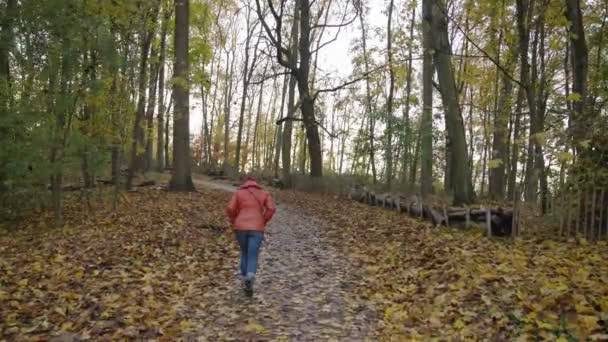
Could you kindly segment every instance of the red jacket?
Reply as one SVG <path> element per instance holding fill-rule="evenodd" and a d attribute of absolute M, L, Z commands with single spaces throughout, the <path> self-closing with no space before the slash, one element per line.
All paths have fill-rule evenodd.
<path fill-rule="evenodd" d="M 265 226 L 275 213 L 276 209 L 270 194 L 262 189 L 254 180 L 247 180 L 233 195 L 226 209 L 226 212 L 235 230 L 246 231 L 264 231 Z"/>

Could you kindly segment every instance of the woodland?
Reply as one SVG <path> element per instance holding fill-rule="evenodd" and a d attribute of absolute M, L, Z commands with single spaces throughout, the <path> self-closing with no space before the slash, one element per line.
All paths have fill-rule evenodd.
<path fill-rule="evenodd" d="M 197 338 L 216 340 L 357 340 L 423 340 L 442 337 L 461 339 L 555 339 L 565 341 L 608 338 L 608 249 L 608 2 L 599 0 L 0 0 L 0 340 L 160 339 Z M 280 294 L 261 293 L 255 302 L 238 302 L 232 282 L 236 248 L 222 212 L 228 193 L 243 174 L 255 174 L 279 199 L 279 216 L 270 227 L 266 281 Z M 298 293 L 282 282 L 303 280 L 294 269 L 272 261 L 289 256 L 290 247 L 316 278 L 308 278 L 311 293 Z M 328 305 L 312 309 L 302 303 L 323 296 Z M 300 245 L 301 233 L 316 244 L 310 248 Z M 218 312 L 226 317 L 218 323 L 211 318 Z M 294 317 L 278 312 L 287 305 Z M 337 269 L 333 279 L 326 269 Z M 320 320 L 318 312 L 332 314 Z"/>

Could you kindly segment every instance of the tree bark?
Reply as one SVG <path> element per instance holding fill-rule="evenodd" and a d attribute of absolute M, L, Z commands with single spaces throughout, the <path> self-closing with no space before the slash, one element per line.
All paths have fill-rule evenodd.
<path fill-rule="evenodd" d="M 291 163 L 292 155 L 291 151 L 292 147 L 292 140 L 293 122 L 292 120 L 295 116 L 295 91 L 297 84 L 296 76 L 292 73 L 289 77 L 288 102 L 287 107 L 287 119 L 284 124 L 282 143 L 282 150 L 283 182 L 286 187 L 291 187 Z M 291 32 L 291 36 L 290 49 L 291 53 L 289 62 L 291 70 L 297 70 L 298 50 L 297 46 L 299 39 L 300 17 L 300 7 L 297 1 L 294 7 L 294 16 Z"/>
<path fill-rule="evenodd" d="M 166 48 L 166 37 L 168 28 L 168 24 L 172 11 L 165 9 L 163 19 L 161 26 L 160 49 L 159 56 L 159 69 L 158 92 L 159 101 L 158 102 L 157 127 L 157 135 L 156 168 L 157 172 L 163 172 L 165 167 L 164 138 L 165 102 L 165 70 Z"/>
<path fill-rule="evenodd" d="M 258 54 L 257 53 L 258 46 L 260 39 L 258 38 L 256 45 L 255 43 L 253 60 L 250 67 L 249 65 L 250 59 L 250 47 L 251 41 L 255 28 L 252 24 L 251 19 L 251 9 L 248 7 L 246 20 L 247 24 L 247 33 L 244 50 L 245 56 L 243 74 L 243 86 L 238 128 L 235 161 L 235 165 L 237 173 L 239 172 L 240 159 L 241 153 L 242 135 L 244 120 L 244 115 L 249 84 L 251 80 L 256 64 Z"/>
<path fill-rule="evenodd" d="M 13 47 L 14 34 L 13 29 L 14 23 L 17 18 L 17 0 L 7 0 L 5 10 L 0 22 L 0 105 L 0 116 L 4 117 L 9 111 L 9 104 L 12 97 L 11 92 L 12 85 L 11 84 L 10 65 L 9 60 L 10 52 Z"/>
<path fill-rule="evenodd" d="M 275 178 L 279 178 L 280 166 L 281 151 L 283 144 L 283 135 L 282 131 L 283 123 L 278 123 L 276 133 L 276 138 L 274 160 L 274 166 L 273 164 L 274 176 Z M 283 83 L 282 95 L 281 100 L 281 105 L 279 117 L 283 118 L 285 114 L 285 104 L 287 95 L 287 91 L 290 77 L 287 75 L 285 75 Z M 295 84 L 294 87 L 295 90 Z"/>
<path fill-rule="evenodd" d="M 301 104 L 301 108 L 307 139 L 308 151 L 310 158 L 310 174 L 312 178 L 321 178 L 323 173 L 322 162 L 322 154 L 318 126 L 315 117 L 314 99 L 309 88 L 309 84 L 311 57 L 311 53 L 310 49 L 311 43 L 310 35 L 311 31 L 310 20 L 310 0 L 300 0 L 300 32 L 299 43 L 300 65 L 296 74 Z"/>
<path fill-rule="evenodd" d="M 434 0 L 434 5 L 432 13 L 432 35 L 436 52 L 433 59 L 439 82 L 440 91 L 447 121 L 447 130 L 449 142 L 449 148 L 451 152 L 451 179 L 454 190 L 454 204 L 458 205 L 471 203 L 474 198 L 472 187 L 471 174 L 468 165 L 468 153 L 466 143 L 466 139 L 462 117 L 458 100 L 458 95 L 455 82 L 453 67 L 450 59 L 451 51 L 448 35 L 447 24 L 444 5 L 441 0 Z"/>
<path fill-rule="evenodd" d="M 423 35 L 423 59 L 422 82 L 423 89 L 422 100 L 423 104 L 420 128 L 421 164 L 421 193 L 423 197 L 433 193 L 433 136 L 432 132 L 433 80 L 433 37 L 431 32 L 433 23 L 433 0 L 424 0 L 422 4 L 422 15 L 423 21 L 422 25 Z"/>
<path fill-rule="evenodd" d="M 521 127 L 521 119 L 522 115 L 523 102 L 525 95 L 525 89 L 521 87 L 518 90 L 515 114 L 515 121 L 513 125 L 513 143 L 511 148 L 510 167 L 507 186 L 509 199 L 515 199 L 516 192 L 517 188 L 517 172 L 519 160 L 519 143 Z"/>
<path fill-rule="evenodd" d="M 414 32 L 416 13 L 416 8 L 414 7 L 412 11 L 409 36 L 410 38 L 408 49 L 407 74 L 405 96 L 405 105 L 403 115 L 403 141 L 402 141 L 404 152 L 403 150 L 402 165 L 402 182 L 404 186 L 407 185 L 408 179 L 408 162 L 410 162 L 411 144 L 412 139 L 411 138 L 412 132 L 410 120 L 411 94 L 412 90 L 413 72 L 412 66 L 413 62 L 413 52 Z M 413 184 L 411 184 L 412 188 Z"/>
<path fill-rule="evenodd" d="M 392 140 L 393 118 L 393 104 L 395 85 L 395 75 L 393 67 L 392 31 L 392 17 L 394 5 L 394 0 L 390 0 L 389 4 L 388 13 L 387 36 L 387 51 L 389 74 L 389 91 L 387 105 L 387 119 L 386 136 L 387 138 L 385 158 L 386 164 L 386 183 L 387 189 L 391 187 L 393 175 L 393 151 Z"/>
<path fill-rule="evenodd" d="M 191 176 L 190 136 L 189 131 L 189 0 L 175 0 L 175 58 L 174 71 L 173 94 L 175 100 L 174 123 L 174 141 L 173 145 L 175 162 L 169 186 L 170 190 L 177 191 L 195 191 Z"/>
<path fill-rule="evenodd" d="M 170 139 L 169 140 L 170 132 L 170 123 L 171 113 L 173 109 L 173 101 L 174 97 L 172 92 L 170 97 L 168 106 L 164 115 L 165 117 L 165 127 L 164 131 L 165 135 L 164 140 L 164 144 L 165 164 L 167 168 L 173 167 L 174 163 L 173 164 L 174 156 L 169 153 Z"/>
<path fill-rule="evenodd" d="M 572 82 L 572 91 L 580 96 L 580 100 L 574 101 L 573 106 L 574 116 L 573 139 L 576 145 L 577 153 L 581 152 L 582 148 L 580 143 L 587 139 L 592 122 L 592 116 L 587 113 L 587 104 L 588 100 L 587 91 L 588 57 L 588 50 L 585 37 L 585 32 L 583 24 L 583 15 L 580 7 L 580 0 L 565 0 L 566 8 L 565 13 L 566 17 L 571 24 L 570 29 L 571 61 L 573 81 Z"/>
<path fill-rule="evenodd" d="M 227 51 L 227 60 L 226 79 L 225 79 L 227 88 L 226 90 L 224 108 L 224 149 L 223 169 L 226 174 L 231 169 L 230 158 L 230 128 L 231 108 L 233 92 L 234 69 L 236 57 L 236 47 L 234 42 L 232 49 L 232 60 L 230 63 L 230 51 Z"/>
<path fill-rule="evenodd" d="M 377 175 L 375 161 L 374 132 L 375 128 L 375 121 L 374 116 L 375 114 L 372 108 L 372 100 L 370 80 L 369 75 L 370 63 L 367 48 L 367 37 L 366 26 L 364 16 L 365 10 L 363 7 L 359 16 L 361 28 L 364 65 L 365 78 L 366 84 L 366 114 L 369 119 L 369 154 L 373 183 L 376 184 L 377 180 Z"/>
<path fill-rule="evenodd" d="M 526 165 L 526 185 L 525 200 L 535 202 L 537 197 L 538 178 L 535 173 L 533 160 L 535 153 L 535 147 L 534 140 L 538 132 L 536 127 L 537 117 L 536 111 L 537 107 L 536 92 L 534 84 L 537 75 L 530 75 L 530 64 L 528 58 L 528 50 L 530 42 L 529 38 L 531 21 L 534 4 L 534 0 L 517 0 L 516 5 L 517 23 L 519 39 L 520 61 L 520 81 L 525 90 L 531 123 L 530 128 L 528 153 Z M 533 50 L 533 58 L 536 54 L 535 47 Z M 532 62 L 534 68 L 537 64 Z"/>
<path fill-rule="evenodd" d="M 148 22 L 148 17 L 157 18 L 159 0 L 153 4 L 153 8 L 143 15 L 142 21 L 143 25 L 142 30 L 143 34 L 140 59 L 140 69 L 138 83 L 138 100 L 134 124 L 130 157 L 130 162 L 127 181 L 127 188 L 130 189 L 136 172 L 144 169 L 144 156 L 140 153 L 140 148 L 144 148 L 145 133 L 142 124 L 145 118 L 146 91 L 145 89 L 148 75 L 147 71 L 150 47 L 154 33 L 153 24 L 150 28 Z"/>
<path fill-rule="evenodd" d="M 156 92 L 158 84 L 159 64 L 160 59 L 157 55 L 156 47 L 152 44 L 151 58 L 153 59 L 150 64 L 150 73 L 148 93 L 148 102 L 146 115 L 147 125 L 146 133 L 145 160 L 145 166 L 144 171 L 148 171 L 152 170 L 153 164 L 153 140 L 154 115 L 156 104 Z"/>

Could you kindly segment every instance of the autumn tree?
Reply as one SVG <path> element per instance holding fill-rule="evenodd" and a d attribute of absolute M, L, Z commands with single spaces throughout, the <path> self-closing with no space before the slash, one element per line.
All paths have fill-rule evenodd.
<path fill-rule="evenodd" d="M 189 30 L 189 0 L 175 0 L 175 32 L 174 36 L 175 56 L 173 83 L 173 94 L 175 101 L 173 147 L 174 150 L 175 162 L 169 186 L 171 190 L 186 191 L 193 191 L 194 187 L 191 176 L 190 138 L 189 129 Z"/>

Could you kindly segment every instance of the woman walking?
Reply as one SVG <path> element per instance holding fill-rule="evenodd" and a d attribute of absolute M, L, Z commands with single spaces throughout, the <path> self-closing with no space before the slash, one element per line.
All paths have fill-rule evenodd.
<path fill-rule="evenodd" d="M 245 292 L 249 296 L 253 296 L 253 287 L 257 266 L 258 252 L 264 237 L 264 230 L 267 224 L 275 213 L 276 209 L 270 194 L 261 188 L 253 176 L 247 176 L 245 181 L 233 195 L 226 209 L 226 212 L 235 231 L 236 238 L 240 248 L 240 273 L 243 279 Z"/>

